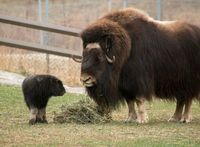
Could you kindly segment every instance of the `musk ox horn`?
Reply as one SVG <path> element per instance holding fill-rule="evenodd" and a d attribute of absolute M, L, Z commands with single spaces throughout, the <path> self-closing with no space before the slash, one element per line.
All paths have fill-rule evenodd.
<path fill-rule="evenodd" d="M 115 57 L 114 55 L 111 59 L 108 55 L 105 54 L 106 60 L 107 58 L 108 63 L 112 63 L 111 64 L 115 62 Z"/>
<path fill-rule="evenodd" d="M 80 63 L 82 63 L 83 58 L 81 57 L 82 58 L 75 57 L 73 56 L 72 58 L 75 62 Z"/>
<path fill-rule="evenodd" d="M 115 62 L 115 56 L 110 57 L 109 54 L 110 50 L 112 47 L 112 41 L 111 37 L 107 37 L 106 40 L 106 45 L 105 49 L 106 47 L 106 51 L 105 55 L 108 62 L 109 63 L 111 64 Z"/>

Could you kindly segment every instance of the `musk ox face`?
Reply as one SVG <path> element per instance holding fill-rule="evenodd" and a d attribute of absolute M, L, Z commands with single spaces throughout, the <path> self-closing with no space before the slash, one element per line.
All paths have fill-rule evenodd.
<path fill-rule="evenodd" d="M 93 24 L 83 31 L 81 35 L 83 42 L 83 57 L 81 69 L 81 81 L 85 87 L 92 87 L 97 84 L 98 84 L 99 80 L 102 80 L 102 74 L 106 74 L 108 72 L 112 70 L 113 71 L 118 75 L 121 67 L 129 54 L 130 48 L 130 41 L 129 37 L 123 28 L 118 25 L 118 24 L 111 22 L 108 20 L 101 20 L 101 21 L 94 24 Z"/>
<path fill-rule="evenodd" d="M 121 102 L 121 97 L 118 90 L 118 83 L 120 75 L 121 70 L 127 59 L 130 54 L 131 43 L 130 38 L 128 34 L 124 28 L 117 23 L 106 19 L 100 19 L 100 20 L 90 25 L 81 33 L 81 37 L 83 42 L 83 56 L 81 68 L 81 81 L 86 88 L 88 95 L 100 106 L 108 108 L 109 107 L 116 107 L 120 100 Z"/>
<path fill-rule="evenodd" d="M 94 43 L 90 43 L 85 46 L 83 52 L 83 59 L 81 69 L 81 81 L 85 87 L 91 87 L 96 85 L 97 83 L 98 85 L 98 78 L 99 80 L 102 74 L 104 70 L 105 72 L 106 66 L 106 65 L 113 62 L 110 62 L 115 60 L 110 59 L 103 51 L 101 46 L 100 43 L 96 42 Z"/>
<path fill-rule="evenodd" d="M 52 87 L 51 85 L 52 89 L 52 95 L 55 96 L 61 96 L 65 94 L 65 92 L 66 92 L 64 87 L 62 81 L 61 81 L 58 79 L 51 79 L 51 81 Z"/>

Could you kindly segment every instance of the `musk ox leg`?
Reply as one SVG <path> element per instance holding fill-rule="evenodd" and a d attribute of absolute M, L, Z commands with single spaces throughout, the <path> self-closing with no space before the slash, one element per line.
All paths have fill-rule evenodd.
<path fill-rule="evenodd" d="M 176 105 L 176 109 L 174 115 L 167 121 L 172 122 L 176 122 L 181 120 L 183 111 L 184 104 L 184 100 L 178 99 L 177 100 Z"/>
<path fill-rule="evenodd" d="M 30 117 L 29 124 L 33 125 L 34 124 L 38 121 L 37 120 L 38 109 L 33 107 L 31 108 L 30 109 Z"/>
<path fill-rule="evenodd" d="M 37 118 L 37 122 L 40 123 L 48 123 L 46 119 L 46 108 L 43 108 L 38 110 Z"/>
<path fill-rule="evenodd" d="M 192 99 L 188 100 L 185 101 L 185 106 L 184 113 L 182 117 L 181 122 L 188 123 L 191 121 L 191 117 L 190 112 L 192 103 Z"/>
<path fill-rule="evenodd" d="M 128 109 L 128 117 L 125 122 L 127 123 L 130 122 L 136 122 L 137 118 L 137 114 L 135 108 L 135 101 L 127 101 Z"/>
<path fill-rule="evenodd" d="M 147 123 L 148 121 L 148 117 L 145 107 L 145 103 L 144 105 L 145 99 L 143 98 L 139 98 L 141 99 L 137 99 L 136 102 L 138 109 L 138 115 L 137 122 L 140 123 Z"/>

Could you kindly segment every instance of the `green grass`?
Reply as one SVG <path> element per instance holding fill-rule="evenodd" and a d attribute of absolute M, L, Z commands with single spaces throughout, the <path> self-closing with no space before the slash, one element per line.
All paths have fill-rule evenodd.
<path fill-rule="evenodd" d="M 74 103 L 86 97 L 82 95 L 70 94 L 66 94 L 62 97 L 55 97 L 50 100 L 47 109 L 47 117 L 50 124 L 42 124 L 31 126 L 28 125 L 29 113 L 23 99 L 21 89 L 21 87 L 0 85 L 0 146 L 34 146 L 42 147 L 45 146 L 73 146 L 94 147 L 98 146 L 102 147 L 106 146 L 127 147 L 131 146 L 132 147 L 169 147 L 177 146 L 184 147 L 196 147 L 200 146 L 200 106 L 198 102 L 194 103 L 192 107 L 193 118 L 192 122 L 188 124 L 176 123 L 171 123 L 167 122 L 168 118 L 172 115 L 175 107 L 175 103 L 170 103 L 159 101 L 155 101 L 147 105 L 150 121 L 146 124 L 127 124 L 122 121 L 125 120 L 127 113 L 127 109 L 125 106 L 113 113 L 113 122 L 102 124 L 87 124 L 85 125 L 69 123 L 71 124 L 55 124 L 52 119 L 54 112 L 60 112 L 60 106 L 67 103 Z"/>

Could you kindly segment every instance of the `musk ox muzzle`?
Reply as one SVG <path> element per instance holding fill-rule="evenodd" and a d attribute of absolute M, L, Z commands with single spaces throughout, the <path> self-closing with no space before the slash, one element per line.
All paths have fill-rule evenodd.
<path fill-rule="evenodd" d="M 86 74 L 81 74 L 81 76 L 80 80 L 85 87 L 92 87 L 93 86 L 97 83 L 96 78 L 90 75 Z"/>

